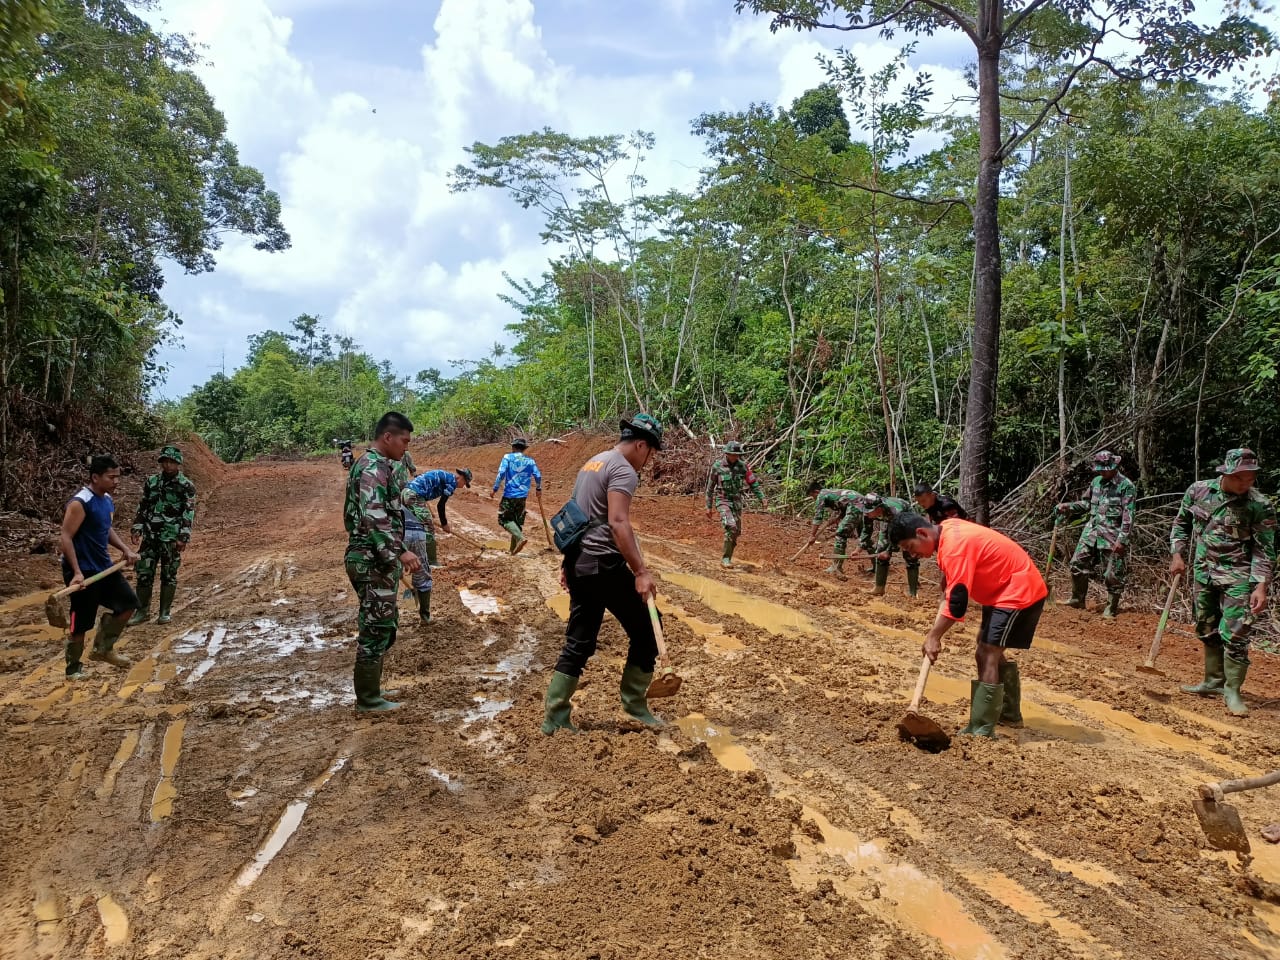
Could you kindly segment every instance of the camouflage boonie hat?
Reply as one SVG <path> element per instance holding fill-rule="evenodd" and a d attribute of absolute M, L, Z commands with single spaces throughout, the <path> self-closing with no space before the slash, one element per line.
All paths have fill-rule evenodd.
<path fill-rule="evenodd" d="M 160 461 L 167 459 L 172 460 L 180 465 L 183 463 L 183 457 L 179 448 L 173 445 L 166 445 L 160 452 L 158 459 Z"/>
<path fill-rule="evenodd" d="M 1095 472 L 1103 472 L 1109 470 L 1117 469 L 1120 465 L 1121 459 L 1118 455 L 1114 454 L 1107 450 L 1100 450 L 1092 457 L 1092 467 Z"/>
<path fill-rule="evenodd" d="M 883 504 L 881 496 L 875 492 L 866 494 L 863 500 L 865 509 L 868 513 L 882 506 Z"/>
<path fill-rule="evenodd" d="M 639 412 L 633 418 L 620 420 L 621 440 L 639 438 L 649 441 L 655 450 L 662 450 L 662 441 L 664 429 L 657 419 L 647 413 Z"/>
<path fill-rule="evenodd" d="M 1236 448 L 1228 451 L 1222 464 L 1215 469 L 1220 474 L 1229 475 L 1241 472 L 1257 472 L 1261 469 L 1255 452 L 1247 448 Z"/>
<path fill-rule="evenodd" d="M 724 445 L 723 452 L 729 454 L 736 454 L 740 455 L 745 454 L 745 449 L 740 441 L 729 441 Z"/>

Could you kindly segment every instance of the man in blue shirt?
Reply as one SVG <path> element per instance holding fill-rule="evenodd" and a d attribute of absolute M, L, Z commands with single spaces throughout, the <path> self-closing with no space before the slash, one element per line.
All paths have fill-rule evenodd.
<path fill-rule="evenodd" d="M 512 452 L 503 457 L 490 495 L 491 500 L 505 480 L 505 485 L 499 507 L 498 519 L 500 524 L 511 536 L 510 552 L 514 555 L 524 548 L 527 542 L 522 530 L 526 515 L 526 501 L 531 483 L 535 484 L 537 492 L 541 492 L 542 477 L 535 461 L 524 454 L 529 444 L 522 438 L 516 438 L 512 443 Z"/>
<path fill-rule="evenodd" d="M 430 567 L 437 566 L 437 548 L 430 512 L 429 501 L 438 499 L 438 511 L 442 529 L 449 532 L 445 504 L 457 487 L 457 479 L 454 474 L 443 470 L 430 470 L 418 475 L 405 487 L 401 494 L 405 527 L 404 541 L 406 548 L 418 555 L 423 565 L 413 576 L 412 585 L 418 601 L 420 617 L 423 624 L 431 624 L 430 605 L 433 584 Z M 458 468 L 455 472 L 466 486 L 470 486 L 471 472 L 465 468 Z"/>
<path fill-rule="evenodd" d="M 119 570 L 85 588 L 80 585 L 88 578 L 113 566 L 108 547 L 113 545 L 123 554 L 129 568 L 140 558 L 112 528 L 114 505 L 111 495 L 117 487 L 121 471 L 117 462 L 109 455 L 98 455 L 91 459 L 89 482 L 66 504 L 60 535 L 64 584 L 80 588 L 70 595 L 71 620 L 65 650 L 67 679 L 79 679 L 85 676 L 80 658 L 83 653 L 85 635 L 101 605 L 106 608 L 96 630 L 90 660 L 106 662 L 119 668 L 129 667 L 130 661 L 114 652 L 114 646 L 138 604 L 135 592 Z"/>

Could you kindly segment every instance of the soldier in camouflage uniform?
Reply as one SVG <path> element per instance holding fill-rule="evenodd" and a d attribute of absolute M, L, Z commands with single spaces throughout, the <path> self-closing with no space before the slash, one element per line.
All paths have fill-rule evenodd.
<path fill-rule="evenodd" d="M 1240 692 L 1247 673 L 1249 640 L 1255 618 L 1264 612 L 1276 557 L 1276 513 L 1267 497 L 1254 488 L 1259 466 L 1255 452 L 1244 447 L 1228 451 L 1215 479 L 1193 483 L 1185 493 L 1170 535 L 1170 574 L 1177 577 L 1185 571 L 1188 545 L 1195 539 L 1193 574 L 1197 589 L 1194 607 L 1197 633 L 1204 646 L 1205 666 L 1203 683 L 1180 687 L 1185 692 L 1205 696 L 1222 695 L 1229 711 L 1238 717 L 1248 714 Z"/>
<path fill-rule="evenodd" d="M 182 453 L 178 447 L 170 445 L 162 449 L 159 456 L 160 473 L 151 475 L 145 482 L 131 533 L 131 544 L 138 546 L 140 558 L 136 566 L 138 607 L 128 626 L 147 622 L 156 573 L 159 567 L 161 583 L 157 623 L 163 624 L 171 622 L 171 607 L 176 593 L 178 572 L 183 552 L 190 540 L 196 505 L 196 487 L 181 471 Z"/>
<path fill-rule="evenodd" d="M 729 568 L 732 564 L 732 557 L 742 526 L 743 499 L 748 488 L 754 493 L 763 507 L 767 509 L 767 503 L 759 481 L 746 461 L 741 459 L 745 451 L 741 443 L 737 441 L 729 441 L 723 448 L 724 457 L 712 464 L 706 492 L 707 517 L 712 518 L 718 513 L 724 529 L 722 565 Z"/>
<path fill-rule="evenodd" d="M 815 498 L 815 512 L 808 544 L 816 542 L 820 527 L 828 511 L 839 513 L 840 519 L 836 528 L 833 546 L 834 559 L 825 572 L 830 573 L 841 579 L 846 579 L 842 568 L 847 555 L 847 544 L 851 537 L 858 537 L 864 553 L 870 554 L 870 525 L 864 522 L 863 516 L 865 501 L 864 495 L 856 491 L 844 489 L 823 488 L 816 482 L 809 487 L 809 494 Z"/>
<path fill-rule="evenodd" d="M 403 568 L 414 574 L 421 567 L 417 555 L 405 548 L 401 483 L 409 472 L 400 462 L 406 452 L 413 426 L 403 414 L 390 411 L 377 422 L 375 441 L 354 464 L 349 475 L 344 506 L 344 524 L 350 538 L 344 559 L 346 571 L 359 602 L 357 653 L 353 677 L 357 711 L 386 711 L 400 706 L 384 697 L 381 688 L 383 657 L 394 643 L 398 626 L 397 585 Z"/>
<path fill-rule="evenodd" d="M 1109 598 L 1101 616 L 1106 619 L 1113 619 L 1118 615 L 1121 596 L 1127 580 L 1128 567 L 1126 556 L 1133 525 L 1136 488 L 1132 481 L 1119 472 L 1120 457 L 1104 449 L 1095 454 L 1093 461 L 1094 478 L 1085 499 L 1057 505 L 1059 514 L 1088 515 L 1070 564 L 1072 580 L 1072 596 L 1063 605 L 1084 609 L 1091 574 L 1102 564 L 1104 571 L 1104 581 Z"/>
<path fill-rule="evenodd" d="M 866 520 L 878 522 L 878 536 L 875 548 L 875 586 L 871 595 L 882 596 L 886 590 L 891 554 L 899 549 L 891 543 L 888 534 L 891 521 L 901 513 L 915 513 L 913 506 L 903 499 L 870 493 L 863 498 L 862 510 Z M 909 597 L 917 597 L 919 585 L 919 558 L 909 553 L 904 553 L 904 562 L 906 567 Z"/>

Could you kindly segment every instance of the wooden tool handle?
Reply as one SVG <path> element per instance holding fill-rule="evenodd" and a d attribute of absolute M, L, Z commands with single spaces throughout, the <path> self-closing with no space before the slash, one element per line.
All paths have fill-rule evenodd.
<path fill-rule="evenodd" d="M 664 663 L 667 659 L 667 650 L 664 639 L 663 632 L 655 601 L 651 594 L 646 599 L 649 612 L 654 631 L 658 652 L 658 659 Z"/>
<path fill-rule="evenodd" d="M 52 594 L 56 598 L 60 598 L 84 588 L 126 567 L 126 561 L 119 561 L 110 567 L 87 578 L 80 584 L 76 586 L 68 586 Z"/>
<path fill-rule="evenodd" d="M 932 664 L 928 656 L 923 656 L 919 675 L 912 699 L 908 708 L 908 712 L 914 712 L 918 709 L 927 681 Z"/>
<path fill-rule="evenodd" d="M 808 548 L 811 545 L 812 541 L 807 542 L 791 557 L 789 562 L 793 562 L 799 558 Z"/>
<path fill-rule="evenodd" d="M 1165 632 L 1178 587 L 1178 578 L 1173 578 L 1167 597 L 1153 640 L 1145 666 L 1152 666 L 1160 651 L 1163 634 Z"/>
<path fill-rule="evenodd" d="M 1270 773 L 1254 777 L 1225 781 L 1218 783 L 1201 785 L 1198 789 L 1202 798 L 1206 800 L 1220 800 L 1223 794 L 1256 789 L 1280 783 L 1280 769 Z"/>

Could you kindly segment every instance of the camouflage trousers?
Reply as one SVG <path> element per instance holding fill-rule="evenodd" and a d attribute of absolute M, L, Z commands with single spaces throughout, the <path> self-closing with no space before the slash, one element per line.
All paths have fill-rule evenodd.
<path fill-rule="evenodd" d="M 175 539 L 167 541 L 144 536 L 139 549 L 139 559 L 136 565 L 136 580 L 138 588 L 147 589 L 152 588 L 158 567 L 162 584 L 176 584 L 181 558 Z"/>
<path fill-rule="evenodd" d="M 435 538 L 426 531 L 412 530 L 406 530 L 403 542 L 406 549 L 416 554 L 421 562 L 421 568 L 412 575 L 413 588 L 419 592 L 432 591 L 433 583 L 429 558 L 429 544 Z"/>
<path fill-rule="evenodd" d="M 498 519 L 500 525 L 505 527 L 506 522 L 514 522 L 522 531 L 526 520 L 526 498 L 514 498 L 502 497 L 499 504 Z"/>
<path fill-rule="evenodd" d="M 345 556 L 345 569 L 359 603 L 357 650 L 357 661 L 379 659 L 388 651 L 395 642 L 398 625 L 397 593 L 401 567 L 399 562 L 389 567 L 365 552 L 349 551 Z"/>
<path fill-rule="evenodd" d="M 889 562 L 893 554 L 902 552 L 904 563 L 907 568 L 914 569 L 919 567 L 919 559 L 903 551 L 898 547 L 888 544 L 887 531 L 888 522 L 883 520 L 876 521 L 880 526 L 879 546 L 876 552 L 886 552 L 889 556 L 889 560 L 879 562 Z M 868 529 L 863 546 L 869 545 L 871 541 L 870 531 Z"/>
<path fill-rule="evenodd" d="M 1102 579 L 1109 593 L 1121 593 L 1127 583 L 1128 573 L 1127 552 L 1116 554 L 1105 541 L 1095 541 L 1091 542 L 1081 539 L 1077 546 L 1069 564 L 1070 571 L 1075 575 L 1093 576 L 1100 565 L 1102 566 Z"/>
<path fill-rule="evenodd" d="M 1230 659 L 1249 663 L 1248 652 L 1255 616 L 1249 612 L 1249 595 L 1254 588 L 1246 579 L 1227 586 L 1220 586 L 1198 582 L 1194 605 L 1197 636 L 1207 645 L 1224 645 Z"/>
<path fill-rule="evenodd" d="M 728 502 L 721 502 L 717 508 L 724 531 L 724 547 L 726 556 L 730 555 L 737 542 L 742 530 L 742 508 L 740 504 Z"/>
<path fill-rule="evenodd" d="M 870 555 L 871 549 L 870 524 L 864 522 L 863 514 L 851 507 L 846 510 L 836 528 L 833 545 L 833 553 L 840 558 L 848 556 L 848 542 L 852 537 L 857 537 L 864 552 Z"/>

